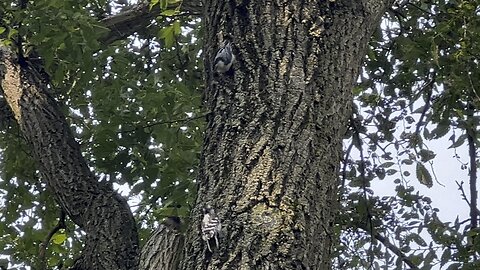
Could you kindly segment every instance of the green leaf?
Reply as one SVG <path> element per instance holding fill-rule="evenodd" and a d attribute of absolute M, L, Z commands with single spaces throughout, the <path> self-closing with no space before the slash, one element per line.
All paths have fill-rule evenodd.
<path fill-rule="evenodd" d="M 13 28 L 10 28 L 9 32 L 8 33 L 7 38 L 10 39 L 14 38 L 18 33 L 18 30 Z"/>
<path fill-rule="evenodd" d="M 176 22 L 175 20 L 172 26 L 173 26 L 173 32 L 175 36 L 179 35 L 181 32 L 181 28 L 180 21 L 176 20 Z"/>
<path fill-rule="evenodd" d="M 150 0 L 150 2 L 149 6 L 150 10 L 156 5 L 159 4 L 160 0 Z"/>
<path fill-rule="evenodd" d="M 461 269 L 462 264 L 460 263 L 452 263 L 454 264 L 450 264 L 446 270 L 456 270 Z"/>
<path fill-rule="evenodd" d="M 417 234 L 411 234 L 412 238 L 416 244 L 417 244 L 422 247 L 428 246 L 427 245 L 427 244 L 423 238 Z"/>
<path fill-rule="evenodd" d="M 448 121 L 443 121 L 439 124 L 438 124 L 436 128 L 431 131 L 431 134 L 434 139 L 438 139 L 446 135 L 450 129 L 450 122 Z"/>
<path fill-rule="evenodd" d="M 413 164 L 414 160 L 408 159 L 403 159 L 401 162 L 402 164 L 411 165 Z"/>
<path fill-rule="evenodd" d="M 447 148 L 451 149 L 449 148 L 455 148 L 459 147 L 464 144 L 465 140 L 467 137 L 467 135 L 466 134 L 462 134 L 457 140 L 455 140 L 452 138 L 453 143 Z"/>
<path fill-rule="evenodd" d="M 449 260 L 450 262 L 451 256 L 451 250 L 452 249 L 449 248 L 445 249 L 441 257 L 441 266 L 445 265 Z"/>
<path fill-rule="evenodd" d="M 426 162 L 432 160 L 436 155 L 433 151 L 425 149 L 421 149 L 418 154 L 420 155 L 421 159 L 422 162 Z"/>
<path fill-rule="evenodd" d="M 67 236 L 64 230 L 62 229 L 61 229 L 52 236 L 52 242 L 58 245 L 60 245 L 64 243 L 67 238 Z"/>
<path fill-rule="evenodd" d="M 160 31 L 160 38 L 162 38 L 164 40 L 166 48 L 167 47 L 171 47 L 174 45 L 175 41 L 174 26 L 172 25 L 164 27 Z"/>
<path fill-rule="evenodd" d="M 389 175 L 393 175 L 399 171 L 395 169 L 390 169 L 386 171 L 386 174 Z"/>
<path fill-rule="evenodd" d="M 164 9 L 168 7 L 169 1 L 167 0 L 160 0 L 160 5 L 161 9 Z"/>
<path fill-rule="evenodd" d="M 380 166 L 384 168 L 388 168 L 396 164 L 393 162 L 384 162 L 386 163 L 382 163 Z"/>
<path fill-rule="evenodd" d="M 416 176 L 420 183 L 430 188 L 431 186 L 432 188 L 433 184 L 432 178 L 429 172 L 422 163 L 418 162 L 417 161 L 416 170 Z"/>

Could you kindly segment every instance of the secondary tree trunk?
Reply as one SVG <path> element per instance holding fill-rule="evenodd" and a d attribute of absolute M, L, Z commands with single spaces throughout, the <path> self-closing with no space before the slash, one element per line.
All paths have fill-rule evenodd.
<path fill-rule="evenodd" d="M 385 0 L 343 1 L 300 1 L 296 0 L 254 1 L 237 1 L 207 0 L 205 19 L 206 26 L 205 49 L 206 80 L 205 103 L 210 112 L 201 163 L 197 204 L 193 214 L 193 221 L 186 240 L 186 248 L 182 269 L 327 269 L 331 268 L 332 224 L 336 209 L 336 186 L 341 154 L 341 144 L 352 102 L 351 90 L 359 69 L 370 35 L 390 1 Z M 201 210 L 206 204 L 211 204 L 217 211 L 223 225 L 223 235 L 218 246 L 211 255 L 202 239 L 200 232 Z M 215 75 L 212 71 L 213 60 L 219 45 L 224 40 L 231 40 L 237 60 L 233 74 Z"/>
<path fill-rule="evenodd" d="M 42 178 L 55 194 L 55 198 L 71 219 L 87 233 L 82 255 L 76 260 L 73 269 L 79 270 L 106 269 L 132 270 L 137 269 L 139 251 L 138 238 L 135 221 L 126 200 L 113 191 L 112 187 L 99 183 L 82 156 L 80 148 L 56 102 L 48 93 L 47 87 L 32 66 L 20 66 L 15 56 L 7 49 L 0 47 L 0 85 L 6 100 L 24 136 L 30 145 L 34 157 L 38 164 Z"/>

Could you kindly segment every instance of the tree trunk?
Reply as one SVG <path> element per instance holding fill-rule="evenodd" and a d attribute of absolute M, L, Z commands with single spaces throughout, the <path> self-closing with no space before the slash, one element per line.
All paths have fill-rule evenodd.
<path fill-rule="evenodd" d="M 184 237 L 180 230 L 180 221 L 174 218 L 168 218 L 156 229 L 145 244 L 142 249 L 139 269 L 144 270 L 156 270 L 160 269 L 165 270 L 177 270 L 181 259 Z"/>
<path fill-rule="evenodd" d="M 206 43 L 204 52 L 206 68 L 205 106 L 210 110 L 199 177 L 198 201 L 186 240 L 181 269 L 330 269 L 330 250 L 333 242 L 331 230 L 336 208 L 336 185 L 342 138 L 350 111 L 351 92 L 370 34 L 385 9 L 394 0 L 242 1 L 205 0 Z M 39 164 L 42 176 L 54 193 L 58 202 L 73 221 L 87 233 L 84 251 L 73 269 L 137 269 L 138 241 L 134 220 L 126 202 L 109 187 L 98 182 L 83 158 L 63 115 L 32 67 L 20 67 L 12 54 L 0 49 L 0 82 L 6 99 Z M 200 235 L 201 208 L 208 203 L 215 207 L 223 224 L 220 246 L 209 252 Z M 170 245 L 152 240 L 142 254 L 166 247 L 159 255 L 170 261 L 173 268 L 180 257 L 176 254 L 183 240 L 174 236 L 178 232 L 161 227 L 155 236 L 170 241 Z M 225 39 L 232 41 L 237 60 L 233 74 L 214 75 L 211 68 L 218 45 Z M 130 28 L 148 9 L 141 8 L 131 11 L 133 19 L 124 15 L 107 18 L 104 23 L 112 30 L 123 24 L 125 29 L 113 32 L 102 40 L 106 44 L 132 33 Z M 143 256 L 144 261 L 151 269 L 155 258 Z M 199 5 L 188 5 L 185 0 L 183 6 L 196 10 Z M 112 18 L 123 18 L 119 23 Z"/>
<path fill-rule="evenodd" d="M 127 202 L 110 187 L 99 182 L 89 168 L 81 153 L 78 143 L 74 139 L 73 135 L 55 100 L 47 93 L 47 87 L 32 66 L 20 66 L 15 56 L 7 49 L 0 47 L 0 85 L 6 100 L 24 136 L 30 145 L 34 157 L 38 164 L 42 178 L 55 194 L 55 198 L 71 219 L 87 233 L 82 254 L 76 261 L 72 269 L 80 270 L 105 269 L 123 269 L 128 270 L 137 269 L 139 250 L 136 224 Z"/>
<path fill-rule="evenodd" d="M 327 269 L 331 268 L 332 224 L 336 210 L 336 186 L 341 154 L 341 143 L 350 113 L 351 93 L 370 35 L 390 1 L 385 0 L 343 1 L 239 1 L 205 0 L 206 22 L 205 52 L 206 78 L 205 103 L 210 112 L 202 156 L 197 204 L 193 214 L 193 221 L 187 236 L 182 269 Z M 202 214 L 200 209 L 207 204 L 213 205 L 223 225 L 220 246 L 210 253 L 201 238 L 200 225 Z M 232 74 L 218 75 L 212 72 L 213 59 L 222 40 L 231 40 L 237 60 Z"/>

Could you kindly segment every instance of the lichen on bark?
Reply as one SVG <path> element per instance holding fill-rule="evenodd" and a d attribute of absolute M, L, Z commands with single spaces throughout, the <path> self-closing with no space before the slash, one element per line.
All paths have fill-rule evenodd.
<path fill-rule="evenodd" d="M 389 1 L 234 1 L 206 0 L 205 5 L 207 15 L 205 19 L 206 34 L 205 55 L 206 74 L 205 105 L 211 113 L 208 119 L 199 178 L 197 206 L 193 213 L 194 221 L 186 241 L 186 251 L 182 269 L 329 269 L 331 265 L 332 227 L 336 206 L 336 186 L 341 154 L 341 141 L 346 128 L 352 100 L 351 90 L 359 69 L 371 33 Z M 208 253 L 195 229 L 199 226 L 202 206 L 208 202 L 217 207 L 225 231 L 219 248 L 212 254 Z M 209 69 L 219 44 L 226 39 L 231 40 L 237 60 L 232 75 L 217 76 Z"/>

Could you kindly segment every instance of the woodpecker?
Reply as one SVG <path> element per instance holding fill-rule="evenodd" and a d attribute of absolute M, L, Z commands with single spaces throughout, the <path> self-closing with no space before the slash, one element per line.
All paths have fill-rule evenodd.
<path fill-rule="evenodd" d="M 219 242 L 218 237 L 221 231 L 221 223 L 214 210 L 210 205 L 207 205 L 207 207 L 203 209 L 204 215 L 203 214 L 203 219 L 201 225 L 202 238 L 207 244 L 208 249 L 211 253 L 212 251 L 210 244 L 210 240 L 214 237 L 216 246 L 217 247 L 219 246 Z"/>

